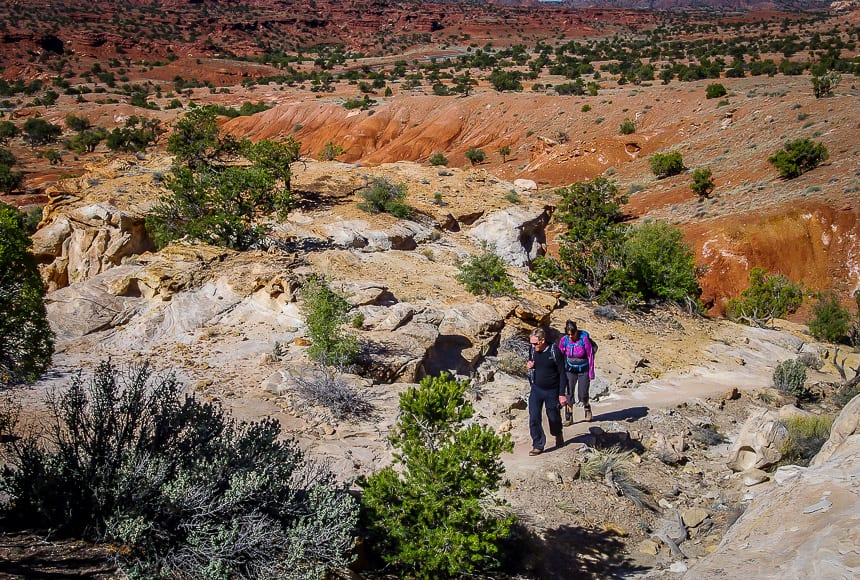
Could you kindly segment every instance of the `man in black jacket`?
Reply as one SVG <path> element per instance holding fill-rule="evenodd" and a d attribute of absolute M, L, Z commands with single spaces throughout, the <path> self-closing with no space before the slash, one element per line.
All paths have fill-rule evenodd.
<path fill-rule="evenodd" d="M 568 403 L 565 395 L 566 379 L 564 367 L 564 358 L 552 341 L 548 341 L 546 329 L 540 327 L 533 330 L 530 339 L 531 348 L 527 366 L 529 370 L 530 390 L 528 403 L 530 432 L 533 442 L 533 448 L 529 454 L 534 456 L 543 452 L 546 442 L 546 438 L 542 424 L 541 409 L 545 406 L 551 435 L 555 436 L 556 447 L 562 447 L 564 443 L 562 422 L 560 408 Z"/>

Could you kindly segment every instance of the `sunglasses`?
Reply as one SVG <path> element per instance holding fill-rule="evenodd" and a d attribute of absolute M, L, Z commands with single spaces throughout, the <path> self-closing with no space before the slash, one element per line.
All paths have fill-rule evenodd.
<path fill-rule="evenodd" d="M 533 346 L 535 346 L 543 342 L 543 339 L 539 339 L 536 341 L 530 341 L 530 344 Z"/>

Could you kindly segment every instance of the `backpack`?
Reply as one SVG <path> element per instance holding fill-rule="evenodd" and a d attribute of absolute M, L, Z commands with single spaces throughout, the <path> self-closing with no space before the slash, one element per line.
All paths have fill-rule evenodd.
<path fill-rule="evenodd" d="M 579 330 L 580 337 L 574 344 L 581 342 L 584 349 L 585 347 L 584 340 L 587 339 L 591 343 L 593 357 L 594 356 L 595 358 L 598 350 L 598 345 L 591 337 L 587 331 Z M 570 363 L 566 356 L 565 365 L 566 370 L 573 372 L 581 373 L 587 368 L 587 364 L 576 364 Z"/>

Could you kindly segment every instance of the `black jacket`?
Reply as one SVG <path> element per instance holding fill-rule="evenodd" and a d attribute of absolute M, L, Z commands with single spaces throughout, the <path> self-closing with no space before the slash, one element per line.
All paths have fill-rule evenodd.
<path fill-rule="evenodd" d="M 530 371 L 529 375 L 531 388 L 538 388 L 542 390 L 554 390 L 560 393 L 564 393 L 567 379 L 565 374 L 564 365 L 565 358 L 552 341 L 544 350 L 540 352 L 531 347 L 529 358 L 534 361 L 534 367 Z"/>

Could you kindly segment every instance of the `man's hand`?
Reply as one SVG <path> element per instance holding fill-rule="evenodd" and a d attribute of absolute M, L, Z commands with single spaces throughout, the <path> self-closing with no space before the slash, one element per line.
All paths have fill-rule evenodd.
<path fill-rule="evenodd" d="M 559 397 L 559 401 L 561 405 L 567 405 L 567 397 L 564 395 L 560 395 Z"/>
<path fill-rule="evenodd" d="M 527 360 L 527 368 L 530 369 L 534 368 L 534 362 L 533 360 L 529 360 L 528 362 Z"/>

